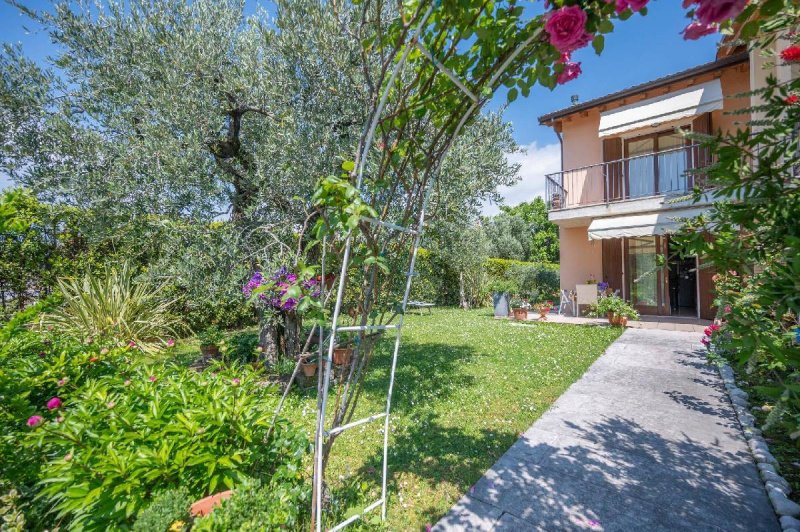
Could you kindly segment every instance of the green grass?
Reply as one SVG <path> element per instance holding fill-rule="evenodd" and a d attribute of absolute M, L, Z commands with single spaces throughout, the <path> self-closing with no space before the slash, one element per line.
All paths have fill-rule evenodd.
<path fill-rule="evenodd" d="M 428 523 L 435 523 L 552 403 L 572 384 L 622 331 L 616 328 L 531 323 L 523 325 L 493 318 L 488 310 L 464 311 L 456 309 L 440 309 L 430 314 L 406 317 L 393 401 L 389 463 L 389 530 L 420 530 Z M 379 498 L 383 423 L 376 422 L 346 432 L 335 442 L 328 477 L 341 516 Z M 377 348 L 355 419 L 384 410 L 392 343 L 387 337 Z M 283 414 L 312 430 L 315 413 L 315 390 L 293 393 Z"/>

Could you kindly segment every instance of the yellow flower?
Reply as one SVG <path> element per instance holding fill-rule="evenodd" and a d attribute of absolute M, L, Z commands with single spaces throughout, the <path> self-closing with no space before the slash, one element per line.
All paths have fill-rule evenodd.
<path fill-rule="evenodd" d="M 169 528 L 169 532 L 181 532 L 186 524 L 183 521 L 179 520 L 173 523 Z"/>

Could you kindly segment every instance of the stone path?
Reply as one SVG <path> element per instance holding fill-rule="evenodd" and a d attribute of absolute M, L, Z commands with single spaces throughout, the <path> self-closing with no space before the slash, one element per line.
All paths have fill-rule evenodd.
<path fill-rule="evenodd" d="M 502 456 L 436 526 L 433 530 L 509 530 L 702 531 L 780 531 L 778 524 L 717 371 L 705 363 L 697 333 L 628 329 L 561 398 Z"/>

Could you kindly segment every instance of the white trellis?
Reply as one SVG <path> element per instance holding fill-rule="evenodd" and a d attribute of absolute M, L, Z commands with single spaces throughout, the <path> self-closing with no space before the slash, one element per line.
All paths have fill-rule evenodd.
<path fill-rule="evenodd" d="M 423 45 L 420 38 L 435 7 L 432 2 L 403 46 L 403 53 L 394 66 L 377 105 L 367 125 L 366 134 L 357 157 L 356 187 L 361 193 L 365 166 L 377 126 L 384 111 L 389 94 L 394 88 L 407 62 L 409 52 L 415 47 L 443 74 L 449 78 L 472 102 L 463 114 L 447 144 L 433 164 L 415 227 L 404 227 L 381 220 L 370 218 L 363 219 L 368 223 L 377 224 L 391 231 L 400 231 L 414 236 L 398 322 L 394 324 L 372 325 L 339 326 L 348 268 L 350 264 L 353 239 L 351 232 L 346 239 L 329 336 L 326 357 L 319 357 L 325 361 L 320 373 L 321 395 L 318 404 L 315 444 L 314 490 L 316 531 L 321 531 L 323 519 L 323 485 L 324 481 L 323 460 L 325 439 L 350 429 L 383 419 L 383 454 L 380 498 L 369 504 L 359 513 L 354 515 L 330 528 L 331 532 L 342 529 L 380 506 L 382 519 L 385 520 L 387 511 L 387 493 L 388 459 L 391 406 L 404 317 L 410 293 L 417 255 L 425 221 L 426 210 L 441 162 L 466 122 L 489 98 L 483 92 L 480 98 L 464 84 L 459 77 L 440 62 Z M 393 330 L 395 335 L 385 410 L 342 425 L 325 429 L 325 422 L 328 398 L 332 374 L 332 359 L 338 333 L 357 332 L 364 333 Z M 494 74 L 484 85 L 493 93 L 496 84 L 513 60 L 541 34 L 534 30 L 531 35 L 521 43 L 508 55 Z M 322 355 L 322 342 L 320 342 L 320 355 Z"/>

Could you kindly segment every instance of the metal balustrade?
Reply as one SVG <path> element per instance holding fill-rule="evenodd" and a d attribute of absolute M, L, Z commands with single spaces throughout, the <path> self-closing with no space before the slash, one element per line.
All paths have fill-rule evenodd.
<path fill-rule="evenodd" d="M 709 149 L 696 144 L 683 147 L 635 156 L 564 171 L 546 175 L 545 197 L 549 210 L 567 209 L 581 206 L 602 204 L 661 195 L 686 193 L 703 184 L 702 173 L 697 171 L 708 165 L 711 161 Z"/>

